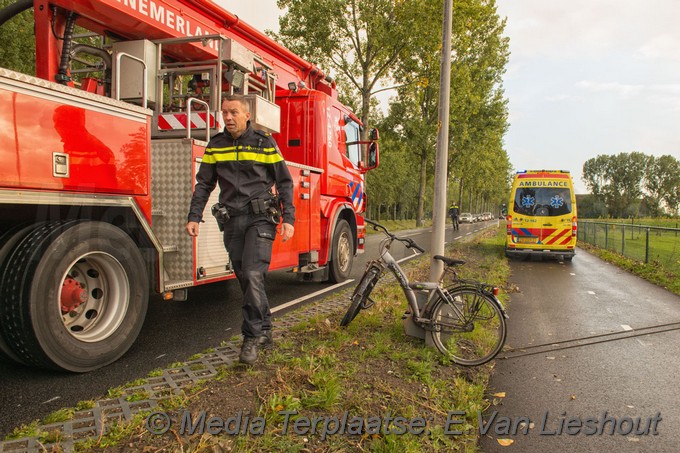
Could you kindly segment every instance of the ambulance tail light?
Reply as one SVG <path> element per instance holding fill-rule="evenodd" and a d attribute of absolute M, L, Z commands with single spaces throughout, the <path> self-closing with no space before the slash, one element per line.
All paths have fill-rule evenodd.
<path fill-rule="evenodd" d="M 577 221 L 577 217 L 575 216 L 573 217 L 572 218 L 572 237 L 576 237 L 577 235 L 577 230 L 578 226 Z"/>
<path fill-rule="evenodd" d="M 511 235 L 512 231 L 512 216 L 510 215 L 508 215 L 506 219 L 507 223 L 506 222 L 507 233 L 505 234 L 510 235 Z"/>

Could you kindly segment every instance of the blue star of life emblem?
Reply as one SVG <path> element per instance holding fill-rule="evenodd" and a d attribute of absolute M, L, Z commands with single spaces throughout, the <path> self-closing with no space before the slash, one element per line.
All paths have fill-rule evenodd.
<path fill-rule="evenodd" d="M 551 199 L 550 203 L 553 208 L 557 209 L 563 206 L 564 202 L 563 198 L 559 195 L 554 195 Z"/>
<path fill-rule="evenodd" d="M 531 208 L 535 203 L 535 199 L 532 195 L 527 195 L 521 198 L 521 205 L 527 208 Z"/>

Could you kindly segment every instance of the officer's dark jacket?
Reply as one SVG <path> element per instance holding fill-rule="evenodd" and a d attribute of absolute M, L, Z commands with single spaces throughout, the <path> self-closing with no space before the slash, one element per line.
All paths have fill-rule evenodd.
<path fill-rule="evenodd" d="M 218 182 L 220 187 L 219 201 L 233 211 L 242 212 L 246 211 L 251 200 L 259 198 L 268 198 L 268 192 L 275 183 L 283 208 L 283 223 L 295 224 L 295 209 L 292 203 L 293 197 L 293 180 L 275 141 L 270 134 L 254 129 L 249 125 L 243 134 L 235 140 L 226 130 L 211 139 L 206 149 L 197 175 L 194 193 L 191 202 L 188 220 L 200 222 L 205 206 L 212 191 Z"/>

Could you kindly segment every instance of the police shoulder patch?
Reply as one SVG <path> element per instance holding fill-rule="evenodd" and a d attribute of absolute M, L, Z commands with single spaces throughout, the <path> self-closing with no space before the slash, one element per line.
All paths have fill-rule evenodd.
<path fill-rule="evenodd" d="M 265 131 L 259 130 L 260 129 L 255 129 L 255 133 L 262 136 L 266 137 L 270 137 L 271 135 L 271 134 Z"/>

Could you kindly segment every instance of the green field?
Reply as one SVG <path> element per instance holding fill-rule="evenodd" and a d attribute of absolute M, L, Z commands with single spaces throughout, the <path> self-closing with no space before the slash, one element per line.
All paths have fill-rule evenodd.
<path fill-rule="evenodd" d="M 622 224 L 628 224 L 638 226 L 647 226 L 669 228 L 680 228 L 680 219 L 670 219 L 648 218 L 639 218 L 635 219 L 579 219 L 580 221 L 597 222 L 602 222 Z"/>

